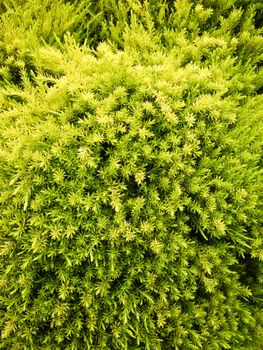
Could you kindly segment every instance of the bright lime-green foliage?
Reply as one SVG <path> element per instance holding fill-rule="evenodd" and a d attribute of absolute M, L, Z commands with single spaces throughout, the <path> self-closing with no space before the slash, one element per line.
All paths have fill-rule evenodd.
<path fill-rule="evenodd" d="M 27 0 L 4 0 L 0 5 L 0 85 L 4 84 L 2 80 L 6 80 L 15 84 L 20 84 L 20 71 L 23 67 L 29 73 L 35 68 L 30 57 L 32 50 L 42 44 L 46 43 L 58 46 L 63 41 L 64 35 L 70 32 L 76 40 L 80 40 L 82 31 L 80 23 L 86 13 L 86 6 L 80 4 L 73 6 L 68 3 L 64 3 L 60 0 L 45 0 L 41 1 Z"/>
<path fill-rule="evenodd" d="M 75 2 L 45 1 L 42 7 L 39 1 L 20 1 L 17 9 L 10 0 L 2 8 L 1 37 L 0 144 L 0 349 L 99 350 L 109 349 L 186 350 L 261 350 L 263 335 L 263 266 L 262 199 L 263 185 L 262 162 L 263 127 L 262 104 L 262 37 L 260 28 L 255 28 L 253 17 L 260 18 L 260 3 L 244 1 L 199 1 L 179 0 L 175 2 L 83 1 Z M 85 16 L 89 21 L 85 27 Z"/>

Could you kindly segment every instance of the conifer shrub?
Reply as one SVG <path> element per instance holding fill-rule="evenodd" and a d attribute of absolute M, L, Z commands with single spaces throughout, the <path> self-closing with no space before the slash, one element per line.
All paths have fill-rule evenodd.
<path fill-rule="evenodd" d="M 180 31 L 186 34 L 193 39 L 198 35 L 205 33 L 213 33 L 217 35 L 233 35 L 238 37 L 242 32 L 246 37 L 247 46 L 255 34 L 255 27 L 262 30 L 262 14 L 263 6 L 260 0 L 179 0 L 163 0 L 159 1 L 151 0 L 111 0 L 107 1 L 101 0 L 95 1 L 85 0 L 81 0 L 80 4 L 87 9 L 84 16 L 78 21 L 78 25 L 82 27 L 82 37 L 79 36 L 80 42 L 87 40 L 91 46 L 96 47 L 100 42 L 109 40 L 120 48 L 122 48 L 124 43 L 122 34 L 128 28 L 132 28 L 135 22 L 140 23 L 149 33 L 159 34 L 162 38 L 162 42 L 165 46 L 166 42 L 166 38 L 163 34 L 167 31 Z M 67 0 L 74 5 L 74 0 Z"/>
<path fill-rule="evenodd" d="M 84 33 L 81 23 L 84 19 L 88 8 L 86 4 L 72 4 L 64 2 L 61 0 L 45 0 L 41 1 L 29 0 L 3 0 L 0 5 L 0 84 L 1 86 L 8 82 L 19 86 L 21 82 L 21 71 L 25 69 L 29 77 L 35 72 L 35 68 L 31 59 L 30 59 L 32 51 L 46 43 L 51 44 L 56 47 L 61 47 L 69 31 L 76 40 L 81 40 Z"/>
<path fill-rule="evenodd" d="M 184 39 L 172 50 L 165 52 L 148 32 L 141 30 L 140 39 L 132 32 L 126 32 L 124 51 L 117 51 L 108 44 L 100 44 L 95 53 L 84 47 L 79 47 L 69 40 L 62 51 L 48 46 L 32 51 L 30 58 L 37 71 L 33 78 L 23 71 L 20 86 L 6 83 L 0 90 L 0 197 L 1 213 L 0 220 L 1 292 L 0 307 L 1 349 L 64 349 L 68 350 L 91 349 L 172 349 L 189 350 L 232 349 L 259 350 L 262 345 L 262 227 L 262 111 L 262 96 L 255 96 L 255 73 L 231 59 L 211 59 L 209 67 L 196 57 L 196 61 L 185 59 Z M 221 40 L 213 41 L 219 57 Z"/>
<path fill-rule="evenodd" d="M 211 60 L 218 60 L 232 59 L 234 63 L 240 62 L 238 75 L 242 75 L 244 70 L 250 74 L 256 71 L 258 76 L 253 82 L 259 92 L 262 92 L 262 49 L 263 45 L 262 30 L 262 4 L 257 0 L 250 1 L 240 0 L 223 1 L 203 0 L 197 2 L 193 0 L 159 1 L 123 0 L 97 1 L 83 0 L 79 1 L 69 0 L 47 0 L 40 2 L 36 0 L 24 1 L 4 0 L 0 6 L 0 85 L 4 85 L 7 81 L 19 86 L 21 82 L 21 70 L 25 70 L 30 77 L 38 72 L 31 59 L 32 52 L 46 43 L 63 50 L 69 34 L 80 44 L 84 43 L 95 49 L 103 41 L 108 41 L 117 48 L 123 49 L 126 41 L 126 37 L 133 33 L 133 40 L 138 42 L 137 46 L 142 45 L 141 34 L 146 30 L 148 34 L 147 40 L 158 43 L 164 51 L 169 51 L 174 48 L 184 51 L 185 61 L 192 61 L 209 66 Z"/>

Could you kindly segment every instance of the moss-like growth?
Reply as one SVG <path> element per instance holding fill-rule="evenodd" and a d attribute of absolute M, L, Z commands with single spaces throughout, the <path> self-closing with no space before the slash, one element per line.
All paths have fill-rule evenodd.
<path fill-rule="evenodd" d="M 41 1 L 27 0 L 6 0 L 0 3 L 0 14 L 1 18 L 0 25 L 0 86 L 2 86 L 7 82 L 17 85 L 21 85 L 21 69 L 26 70 L 29 76 L 32 72 L 36 73 L 30 54 L 36 49 L 46 44 L 51 44 L 56 47 L 61 47 L 69 32 L 77 40 L 81 40 L 83 36 L 83 29 L 81 24 L 86 14 L 88 8 L 85 3 L 79 4 L 72 4 L 66 3 L 61 0 L 45 0 Z"/>
<path fill-rule="evenodd" d="M 141 47 L 131 32 L 127 37 L 124 51 L 115 51 L 109 45 L 101 44 L 96 53 L 69 43 L 64 48 L 64 52 L 48 47 L 36 50 L 31 58 L 38 72 L 33 81 L 23 72 L 21 88 L 12 85 L 1 88 L 0 188 L 1 226 L 1 293 L 0 326 L 2 330 L 1 349 L 136 349 L 241 349 L 258 350 L 262 344 L 262 326 L 260 318 L 262 266 L 262 237 L 259 233 L 262 185 L 262 173 L 259 169 L 262 138 L 261 98 L 248 97 L 254 90 L 253 83 L 236 74 L 240 67 L 229 60 L 210 60 L 210 67 L 185 60 L 184 43 L 167 54 L 150 40 L 148 34 L 141 31 Z M 222 45 L 220 39 L 212 45 Z"/>
<path fill-rule="evenodd" d="M 0 6 L 0 240 L 0 349 L 17 350 L 23 349 L 76 350 L 82 349 L 213 350 L 260 350 L 263 345 L 262 306 L 263 302 L 262 167 L 263 122 L 262 113 L 262 53 L 263 41 L 260 20 L 263 5 L 257 0 L 222 0 L 132 1 L 128 0 L 94 1 L 46 1 L 5 0 Z"/>

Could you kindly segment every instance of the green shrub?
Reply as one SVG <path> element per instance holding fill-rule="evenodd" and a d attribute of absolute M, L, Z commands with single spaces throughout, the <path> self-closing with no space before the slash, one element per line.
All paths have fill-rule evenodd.
<path fill-rule="evenodd" d="M 14 46 L 19 41 L 23 41 L 25 47 L 28 49 L 32 46 L 35 46 L 35 41 L 39 42 L 44 41 L 50 44 L 56 44 L 59 40 L 63 40 L 63 35 L 68 32 L 74 32 L 76 40 L 79 38 L 80 33 L 83 33 L 83 28 L 80 27 L 80 21 L 84 19 L 84 15 L 86 15 L 87 7 L 83 4 L 78 6 L 64 2 L 61 0 L 45 0 L 41 2 L 32 0 L 27 1 L 25 0 L 4 0 L 0 9 L 1 13 L 1 38 L 4 42 L 6 46 Z M 64 16 L 60 16 L 62 12 Z"/>
<path fill-rule="evenodd" d="M 188 62 L 193 61 L 208 67 L 213 60 L 219 61 L 232 59 L 235 63 L 239 62 L 238 75 L 242 75 L 244 70 L 251 75 L 251 70 L 259 76 L 254 79 L 253 83 L 256 87 L 256 91 L 262 94 L 262 71 L 263 49 L 262 26 L 262 2 L 257 0 L 232 0 L 228 1 L 222 0 L 165 0 L 156 2 L 155 0 L 111 0 L 106 2 L 102 0 L 95 1 L 82 0 L 81 5 L 87 10 L 82 19 L 79 19 L 78 24 L 83 29 L 78 37 L 78 43 L 85 42 L 95 49 L 100 42 L 108 41 L 117 48 L 123 49 L 125 44 L 127 35 L 137 42 L 136 51 L 142 44 L 141 32 L 148 31 L 148 43 L 155 42 L 159 44 L 164 51 L 177 50 L 184 52 L 184 60 Z M 250 86 L 246 81 L 245 86 Z M 257 70 L 262 69 L 260 74 Z"/>
<path fill-rule="evenodd" d="M 47 43 L 64 50 L 64 43 L 68 41 L 69 34 L 79 43 L 85 43 L 91 47 L 96 48 L 102 41 L 108 41 L 117 48 L 123 49 L 128 37 L 133 43 L 137 42 L 136 50 L 143 50 L 145 46 L 157 43 L 166 51 L 174 50 L 183 53 L 185 63 L 192 61 L 209 67 L 211 60 L 222 61 L 232 59 L 235 64 L 239 62 L 238 75 L 242 76 L 244 71 L 248 74 L 251 82 L 251 70 L 255 78 L 252 83 L 256 86 L 256 91 L 262 92 L 262 68 L 259 74 L 258 69 L 262 67 L 263 49 L 262 27 L 253 22 L 259 23 L 263 5 L 257 0 L 253 1 L 235 0 L 227 1 L 203 0 L 198 2 L 191 0 L 163 1 L 157 2 L 153 0 L 144 1 L 124 0 L 96 1 L 84 0 L 78 1 L 46 0 L 42 2 L 32 0 L 28 1 L 22 0 L 17 1 L 5 0 L 0 7 L 1 20 L 0 25 L 0 85 L 4 85 L 7 81 L 19 86 L 21 82 L 20 69 L 26 69 L 28 75 L 37 73 L 31 58 L 33 51 Z M 148 33 L 145 42 L 145 29 Z M 250 85 L 245 81 L 246 87 Z"/>
<path fill-rule="evenodd" d="M 62 51 L 46 46 L 32 51 L 30 58 L 37 72 L 33 78 L 22 68 L 20 86 L 6 83 L 1 89 L 0 146 L 0 192 L 1 288 L 0 327 L 2 331 L 0 349 L 155 349 L 206 350 L 210 349 L 259 350 L 262 345 L 262 245 L 262 161 L 260 157 L 262 145 L 262 96 L 254 97 L 256 74 L 252 68 L 228 58 L 231 47 L 221 39 L 200 39 L 199 45 L 211 44 L 215 51 L 204 65 L 199 54 L 188 59 L 183 37 L 169 53 L 160 48 L 158 40 L 138 26 L 137 31 L 126 31 L 123 51 L 117 51 L 104 43 L 93 53 L 84 46 L 80 48 L 69 40 Z M 197 51 L 189 45 L 190 53 Z"/>
<path fill-rule="evenodd" d="M 257 29 L 262 29 L 262 12 L 263 6 L 261 1 L 257 0 L 177 0 L 164 0 L 160 1 L 150 0 L 111 0 L 107 1 L 101 0 L 96 1 L 86 0 L 79 1 L 87 10 L 83 18 L 77 23 L 82 29 L 82 33 L 79 37 L 80 42 L 86 41 L 95 48 L 100 42 L 109 40 L 120 48 L 123 48 L 123 32 L 129 28 L 133 27 L 135 21 L 139 23 L 149 32 L 159 34 L 162 38 L 162 43 L 166 46 L 166 41 L 169 36 L 165 38 L 164 33 L 174 31 L 181 31 L 188 34 L 193 40 L 198 35 L 205 33 L 214 33 L 222 35 L 222 29 L 225 35 L 234 35 L 238 37 L 241 33 L 246 33 L 248 37 L 246 38 L 249 42 L 255 33 L 254 21 Z M 75 4 L 74 0 L 68 2 Z"/>
<path fill-rule="evenodd" d="M 24 68 L 30 76 L 31 71 L 36 71 L 30 56 L 33 50 L 47 43 L 55 46 L 60 47 L 64 41 L 64 37 L 70 32 L 73 37 L 77 40 L 81 40 L 83 34 L 83 30 L 81 23 L 84 19 L 88 6 L 66 3 L 60 0 L 46 0 L 40 1 L 28 0 L 4 0 L 0 5 L 0 85 L 4 85 L 6 81 L 10 82 L 16 85 L 20 85 L 21 81 L 20 70 Z"/>
<path fill-rule="evenodd" d="M 0 324 L 1 332 L 0 349 L 239 349 L 258 350 L 262 347 L 263 261 L 262 214 L 262 87 L 262 30 L 259 23 L 263 5 L 258 1 L 153 1 L 43 1 L 7 0 L 1 4 L 0 51 L 0 210 L 0 270 Z M 73 38 L 79 43 L 85 43 L 99 49 L 95 51 L 75 45 Z M 113 47 L 99 42 L 110 41 Z"/>

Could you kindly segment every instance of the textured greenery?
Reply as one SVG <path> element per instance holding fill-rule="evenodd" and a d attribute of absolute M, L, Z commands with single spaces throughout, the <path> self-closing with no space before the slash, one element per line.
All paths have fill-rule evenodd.
<path fill-rule="evenodd" d="M 255 0 L 252 8 L 247 1 L 178 1 L 174 2 L 84 1 L 77 2 L 45 1 L 42 7 L 38 1 L 20 1 L 17 9 L 10 0 L 2 4 L 0 90 L 0 311 L 0 349 L 56 349 L 77 350 L 81 349 L 214 350 L 260 350 L 263 345 L 263 308 L 262 155 L 263 134 L 262 97 L 262 37 L 258 22 L 261 4 Z M 85 27 L 84 22 L 90 15 L 92 19 Z M 25 21 L 19 21 L 18 14 L 25 17 Z"/>
<path fill-rule="evenodd" d="M 96 1 L 82 0 L 81 2 L 88 10 L 85 16 L 86 22 L 80 20 L 78 24 L 82 26 L 83 37 L 79 37 L 82 41 L 88 37 L 88 42 L 95 47 L 101 41 L 109 40 L 122 48 L 123 42 L 123 32 L 128 28 L 133 27 L 135 21 L 139 22 L 148 32 L 158 33 L 162 38 L 163 44 L 166 41 L 168 32 L 180 31 L 187 32 L 192 38 L 203 32 L 213 32 L 219 29 L 223 23 L 223 25 L 230 35 L 233 29 L 237 35 L 243 29 L 248 31 L 248 21 L 254 18 L 256 27 L 261 27 L 263 15 L 263 3 L 259 0 L 179 0 L 175 1 L 171 0 L 158 1 L 152 0 L 112 0 L 106 1 L 100 0 Z M 254 28 L 251 25 L 249 29 Z"/>

